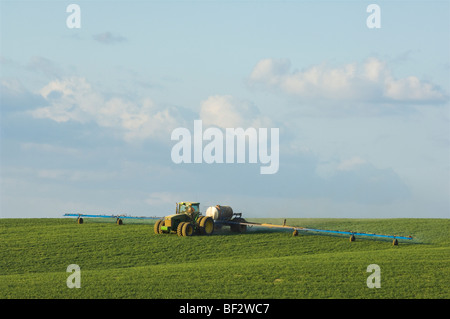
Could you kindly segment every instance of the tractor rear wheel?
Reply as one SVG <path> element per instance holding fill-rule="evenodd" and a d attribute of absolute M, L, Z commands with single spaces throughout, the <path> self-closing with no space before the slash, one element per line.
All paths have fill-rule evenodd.
<path fill-rule="evenodd" d="M 200 225 L 201 233 L 204 235 L 210 235 L 213 233 L 214 229 L 214 221 L 211 217 L 207 216 L 200 221 Z"/>
<path fill-rule="evenodd" d="M 194 228 L 192 224 L 190 223 L 184 223 L 184 224 L 182 228 L 182 236 L 192 236 L 194 232 Z"/>
<path fill-rule="evenodd" d="M 202 216 L 198 217 L 198 218 L 196 222 L 196 225 L 195 230 L 197 234 L 201 235 L 202 233 L 202 227 L 201 229 L 200 225 L 202 221 L 202 220 L 206 218 L 206 216 Z"/>

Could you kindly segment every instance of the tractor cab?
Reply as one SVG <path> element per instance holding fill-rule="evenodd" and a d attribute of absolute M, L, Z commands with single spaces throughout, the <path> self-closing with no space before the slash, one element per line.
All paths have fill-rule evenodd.
<path fill-rule="evenodd" d="M 187 214 L 193 217 L 198 216 L 200 212 L 199 205 L 201 205 L 197 202 L 179 202 L 178 204 L 177 202 L 176 213 L 177 214 Z"/>

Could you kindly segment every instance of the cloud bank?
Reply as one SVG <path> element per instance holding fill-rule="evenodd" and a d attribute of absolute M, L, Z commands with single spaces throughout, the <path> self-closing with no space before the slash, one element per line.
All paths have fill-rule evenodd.
<path fill-rule="evenodd" d="M 116 129 L 123 133 L 123 138 L 128 141 L 152 138 L 166 137 L 172 129 L 180 125 L 183 120 L 181 115 L 175 107 L 160 108 L 149 98 L 140 101 L 132 101 L 117 97 L 108 98 L 94 89 L 84 78 L 72 77 L 59 80 L 52 81 L 43 87 L 39 93 L 47 101 L 47 106 L 38 108 L 30 112 L 34 118 L 46 118 L 58 122 L 64 122 L 73 121 L 81 123 L 95 122 L 100 127 Z"/>
<path fill-rule="evenodd" d="M 442 103 L 448 100 L 448 96 L 437 86 L 431 83 L 421 80 L 416 75 L 397 79 L 393 75 L 386 63 L 374 57 L 368 59 L 363 63 L 351 63 L 336 67 L 332 67 L 324 63 L 306 68 L 299 71 L 295 70 L 291 71 L 291 64 L 289 60 L 265 59 L 259 61 L 251 72 L 249 79 L 251 85 L 265 89 L 273 90 L 303 99 L 364 102 L 379 103 L 405 102 L 422 103 Z"/>
<path fill-rule="evenodd" d="M 128 141 L 151 139 L 166 139 L 172 130 L 178 127 L 191 127 L 192 123 L 189 118 L 202 120 L 205 126 L 216 126 L 222 128 L 272 127 L 273 125 L 269 117 L 262 115 L 257 106 L 248 101 L 239 99 L 229 95 L 214 95 L 201 102 L 199 111 L 187 116 L 180 107 L 158 107 L 149 97 L 137 102 L 131 99 L 103 94 L 94 88 L 84 77 L 71 77 L 55 80 L 50 82 L 40 89 L 38 95 L 45 104 L 28 111 L 34 118 L 43 119 L 50 119 L 56 122 L 61 123 L 72 121 L 84 124 L 95 122 L 99 127 L 112 129 L 121 132 L 124 139 Z"/>

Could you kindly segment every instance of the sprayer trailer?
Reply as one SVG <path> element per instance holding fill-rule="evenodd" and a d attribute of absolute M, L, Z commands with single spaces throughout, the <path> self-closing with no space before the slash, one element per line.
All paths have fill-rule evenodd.
<path fill-rule="evenodd" d="M 220 229 L 224 226 L 229 226 L 231 232 L 242 233 L 246 232 L 248 223 L 243 217 L 242 219 L 242 213 L 234 213 L 232 207 L 228 206 L 217 205 L 209 207 L 206 211 L 206 216 L 211 217 L 214 221 L 215 225 L 215 229 Z"/>
<path fill-rule="evenodd" d="M 175 214 L 164 217 L 138 217 L 123 215 L 99 215 L 67 213 L 63 216 L 70 216 L 77 217 L 77 224 L 83 224 L 83 217 L 94 218 L 98 217 L 109 218 L 115 218 L 117 225 L 123 225 L 122 219 L 158 219 L 154 225 L 154 232 L 157 234 L 168 234 L 173 233 L 179 236 L 206 235 L 212 235 L 215 229 L 220 229 L 224 226 L 228 226 L 231 232 L 240 233 L 245 233 L 248 227 L 254 227 L 273 228 L 289 230 L 293 231 L 293 236 L 298 236 L 300 232 L 308 232 L 327 235 L 345 235 L 350 236 L 350 242 L 356 241 L 356 237 L 388 238 L 393 239 L 393 245 L 398 245 L 398 240 L 413 240 L 412 236 L 406 236 L 388 235 L 358 232 L 348 231 L 318 229 L 286 225 L 286 219 L 282 225 L 278 225 L 267 223 L 256 223 L 247 221 L 243 218 L 241 213 L 234 213 L 232 208 L 228 206 L 219 205 L 208 207 L 204 216 L 200 213 L 199 202 L 180 202 L 176 204 L 176 210 Z"/>

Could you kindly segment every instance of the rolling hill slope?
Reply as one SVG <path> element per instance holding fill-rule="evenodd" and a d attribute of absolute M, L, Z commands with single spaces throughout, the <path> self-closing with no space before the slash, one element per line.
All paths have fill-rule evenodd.
<path fill-rule="evenodd" d="M 288 219 L 287 224 L 297 226 L 414 236 L 414 241 L 400 241 L 399 246 L 392 246 L 391 240 L 357 238 L 356 242 L 349 242 L 348 237 L 305 233 L 293 238 L 290 232 L 259 228 L 253 228 L 244 234 L 235 234 L 224 230 L 208 236 L 179 237 L 175 235 L 154 235 L 152 223 L 129 223 L 119 226 L 114 223 L 89 219 L 82 225 L 75 224 L 74 219 L 0 219 L 0 270 L 0 298 L 198 298 L 202 299 L 247 298 L 297 299 L 310 298 L 449 298 L 450 276 L 450 219 Z M 81 289 L 68 289 L 66 281 L 71 274 L 65 271 L 70 264 L 80 265 Z M 367 288 L 367 278 L 372 274 L 366 270 L 371 263 L 378 265 L 381 271 L 380 280 L 381 288 Z M 282 219 L 252 219 L 258 222 L 282 223 Z"/>

